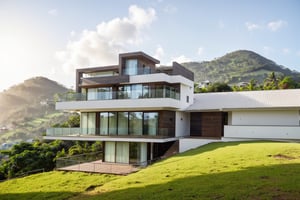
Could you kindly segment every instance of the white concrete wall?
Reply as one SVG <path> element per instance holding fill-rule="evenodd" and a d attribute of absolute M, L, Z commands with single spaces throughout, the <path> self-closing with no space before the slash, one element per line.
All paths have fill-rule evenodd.
<path fill-rule="evenodd" d="M 176 113 L 176 119 L 175 123 L 176 123 L 175 135 L 176 137 L 189 136 L 190 132 L 190 113 L 178 111 Z"/>
<path fill-rule="evenodd" d="M 193 86 L 181 84 L 180 87 L 180 105 L 182 106 L 180 106 L 182 110 L 183 110 L 189 106 L 193 104 L 194 100 L 194 88 Z M 189 101 L 187 103 L 187 96 L 189 97 Z"/>
<path fill-rule="evenodd" d="M 182 76 L 178 75 L 170 75 L 163 73 L 155 73 L 155 74 L 137 75 L 131 76 L 129 77 L 130 81 L 130 83 L 134 83 L 157 82 L 178 83 L 181 83 L 186 85 L 193 86 L 193 81 L 190 80 Z"/>
<path fill-rule="evenodd" d="M 232 114 L 232 125 L 271 125 L 280 126 L 278 125 L 285 126 L 299 126 L 299 111 L 297 110 L 268 110 L 252 111 L 246 110 L 248 111 L 233 111 Z"/>
<path fill-rule="evenodd" d="M 83 101 L 58 102 L 56 104 L 56 109 L 59 110 L 68 110 L 72 111 L 75 110 L 86 111 L 97 110 L 101 109 L 101 111 L 111 111 L 134 110 L 152 110 L 156 109 L 160 110 L 161 109 L 180 109 L 182 105 L 181 104 L 178 100 L 169 98 L 151 98 L 147 99 L 139 99 L 105 100 Z"/>
<path fill-rule="evenodd" d="M 300 139 L 300 127 L 298 126 L 224 126 L 224 137 L 233 138 L 243 138 L 262 139 Z"/>
<path fill-rule="evenodd" d="M 205 145 L 209 143 L 215 142 L 219 142 L 220 140 L 201 139 L 189 138 L 183 138 L 179 140 L 179 152 L 181 153 L 186 151 L 192 149 Z"/>

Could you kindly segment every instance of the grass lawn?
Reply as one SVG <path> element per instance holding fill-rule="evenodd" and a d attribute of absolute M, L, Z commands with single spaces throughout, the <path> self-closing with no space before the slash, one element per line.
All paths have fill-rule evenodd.
<path fill-rule="evenodd" d="M 96 175 L 80 173 L 70 173 L 56 172 L 44 173 L 23 178 L 0 183 L 0 199 L 97 199 L 128 199 L 132 200 L 139 199 L 170 199 L 174 200 L 189 199 L 300 199 L 300 143 L 264 142 L 229 142 L 227 143 L 213 143 L 161 161 L 138 172 L 127 176 Z"/>
<path fill-rule="evenodd" d="M 103 184 L 117 178 L 119 176 L 107 175 L 94 174 L 75 172 L 64 172 L 55 171 L 51 172 L 42 173 L 21 178 L 14 179 L 0 183 L 0 199 L 3 200 L 19 200 L 28 199 L 32 200 L 51 199 L 56 200 L 67 199 L 82 192 L 87 191 Z"/>
<path fill-rule="evenodd" d="M 243 142 L 241 143 L 233 142 L 231 143 L 213 143 L 178 155 L 155 164 L 139 172 L 110 182 L 89 192 L 80 195 L 78 199 L 162 199 L 170 199 L 174 200 L 187 199 L 300 199 L 300 143 L 260 142 Z"/>

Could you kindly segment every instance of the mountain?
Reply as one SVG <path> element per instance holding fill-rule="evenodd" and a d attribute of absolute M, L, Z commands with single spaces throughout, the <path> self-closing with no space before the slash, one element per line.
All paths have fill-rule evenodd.
<path fill-rule="evenodd" d="M 199 82 L 208 80 L 211 82 L 225 82 L 233 85 L 242 82 L 248 82 L 252 79 L 256 80 L 261 84 L 269 73 L 273 72 L 277 75 L 282 76 L 291 76 L 295 81 L 300 81 L 300 73 L 296 71 L 292 71 L 285 67 L 277 64 L 273 61 L 266 58 L 254 52 L 246 50 L 239 50 L 227 54 L 219 58 L 217 58 L 211 61 L 199 62 L 192 62 L 182 63 L 182 65 L 194 72 L 195 76 L 195 82 Z"/>
<path fill-rule="evenodd" d="M 38 131 L 45 131 L 45 122 L 56 121 L 60 121 L 53 118 L 61 118 L 63 114 L 59 114 L 55 109 L 53 101 L 54 95 L 58 93 L 64 93 L 69 90 L 56 82 L 43 77 L 36 77 L 24 81 L 23 83 L 16 85 L 0 93 L 0 128 L 5 127 L 9 129 L 9 131 L 0 130 L 0 142 L 12 141 L 20 139 L 29 139 L 33 137 L 37 134 L 43 134 Z M 40 122 L 36 120 L 40 118 Z"/>

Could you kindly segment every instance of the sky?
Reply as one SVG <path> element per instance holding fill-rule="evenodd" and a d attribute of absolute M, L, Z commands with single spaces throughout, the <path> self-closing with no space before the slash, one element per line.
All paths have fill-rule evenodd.
<path fill-rule="evenodd" d="M 0 0 L 0 92 L 27 79 L 37 76 L 43 76 L 58 82 L 69 88 L 74 88 L 75 82 L 75 69 L 118 64 L 118 53 L 142 51 L 160 60 L 162 64 L 168 64 L 174 61 L 180 62 L 197 61 L 209 61 L 222 56 L 230 52 L 243 49 L 254 51 L 290 69 L 300 71 L 300 0 L 204 0 L 143 0 L 138 1 L 124 0 L 120 1 L 112 0 L 40 0 Z"/>

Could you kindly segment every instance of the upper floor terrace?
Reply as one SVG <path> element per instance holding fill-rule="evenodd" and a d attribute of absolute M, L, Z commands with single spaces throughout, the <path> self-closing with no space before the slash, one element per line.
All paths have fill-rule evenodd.
<path fill-rule="evenodd" d="M 119 55 L 119 64 L 112 66 L 97 67 L 91 68 L 77 69 L 76 74 L 76 91 L 81 92 L 82 88 L 86 88 L 95 87 L 103 85 L 120 84 L 132 83 L 131 77 L 136 77 L 140 75 L 153 75 L 155 76 L 149 76 L 153 79 L 154 78 L 159 78 L 156 80 L 154 79 L 155 82 L 163 81 L 159 75 L 156 76 L 153 74 L 166 74 L 172 76 L 180 76 L 192 81 L 194 80 L 194 76 L 193 72 L 189 71 L 179 64 L 174 61 L 172 67 L 156 67 L 157 64 L 159 64 L 159 61 L 146 54 L 142 52 L 134 52 L 132 53 L 125 53 Z M 147 82 L 145 79 L 142 81 Z"/>

